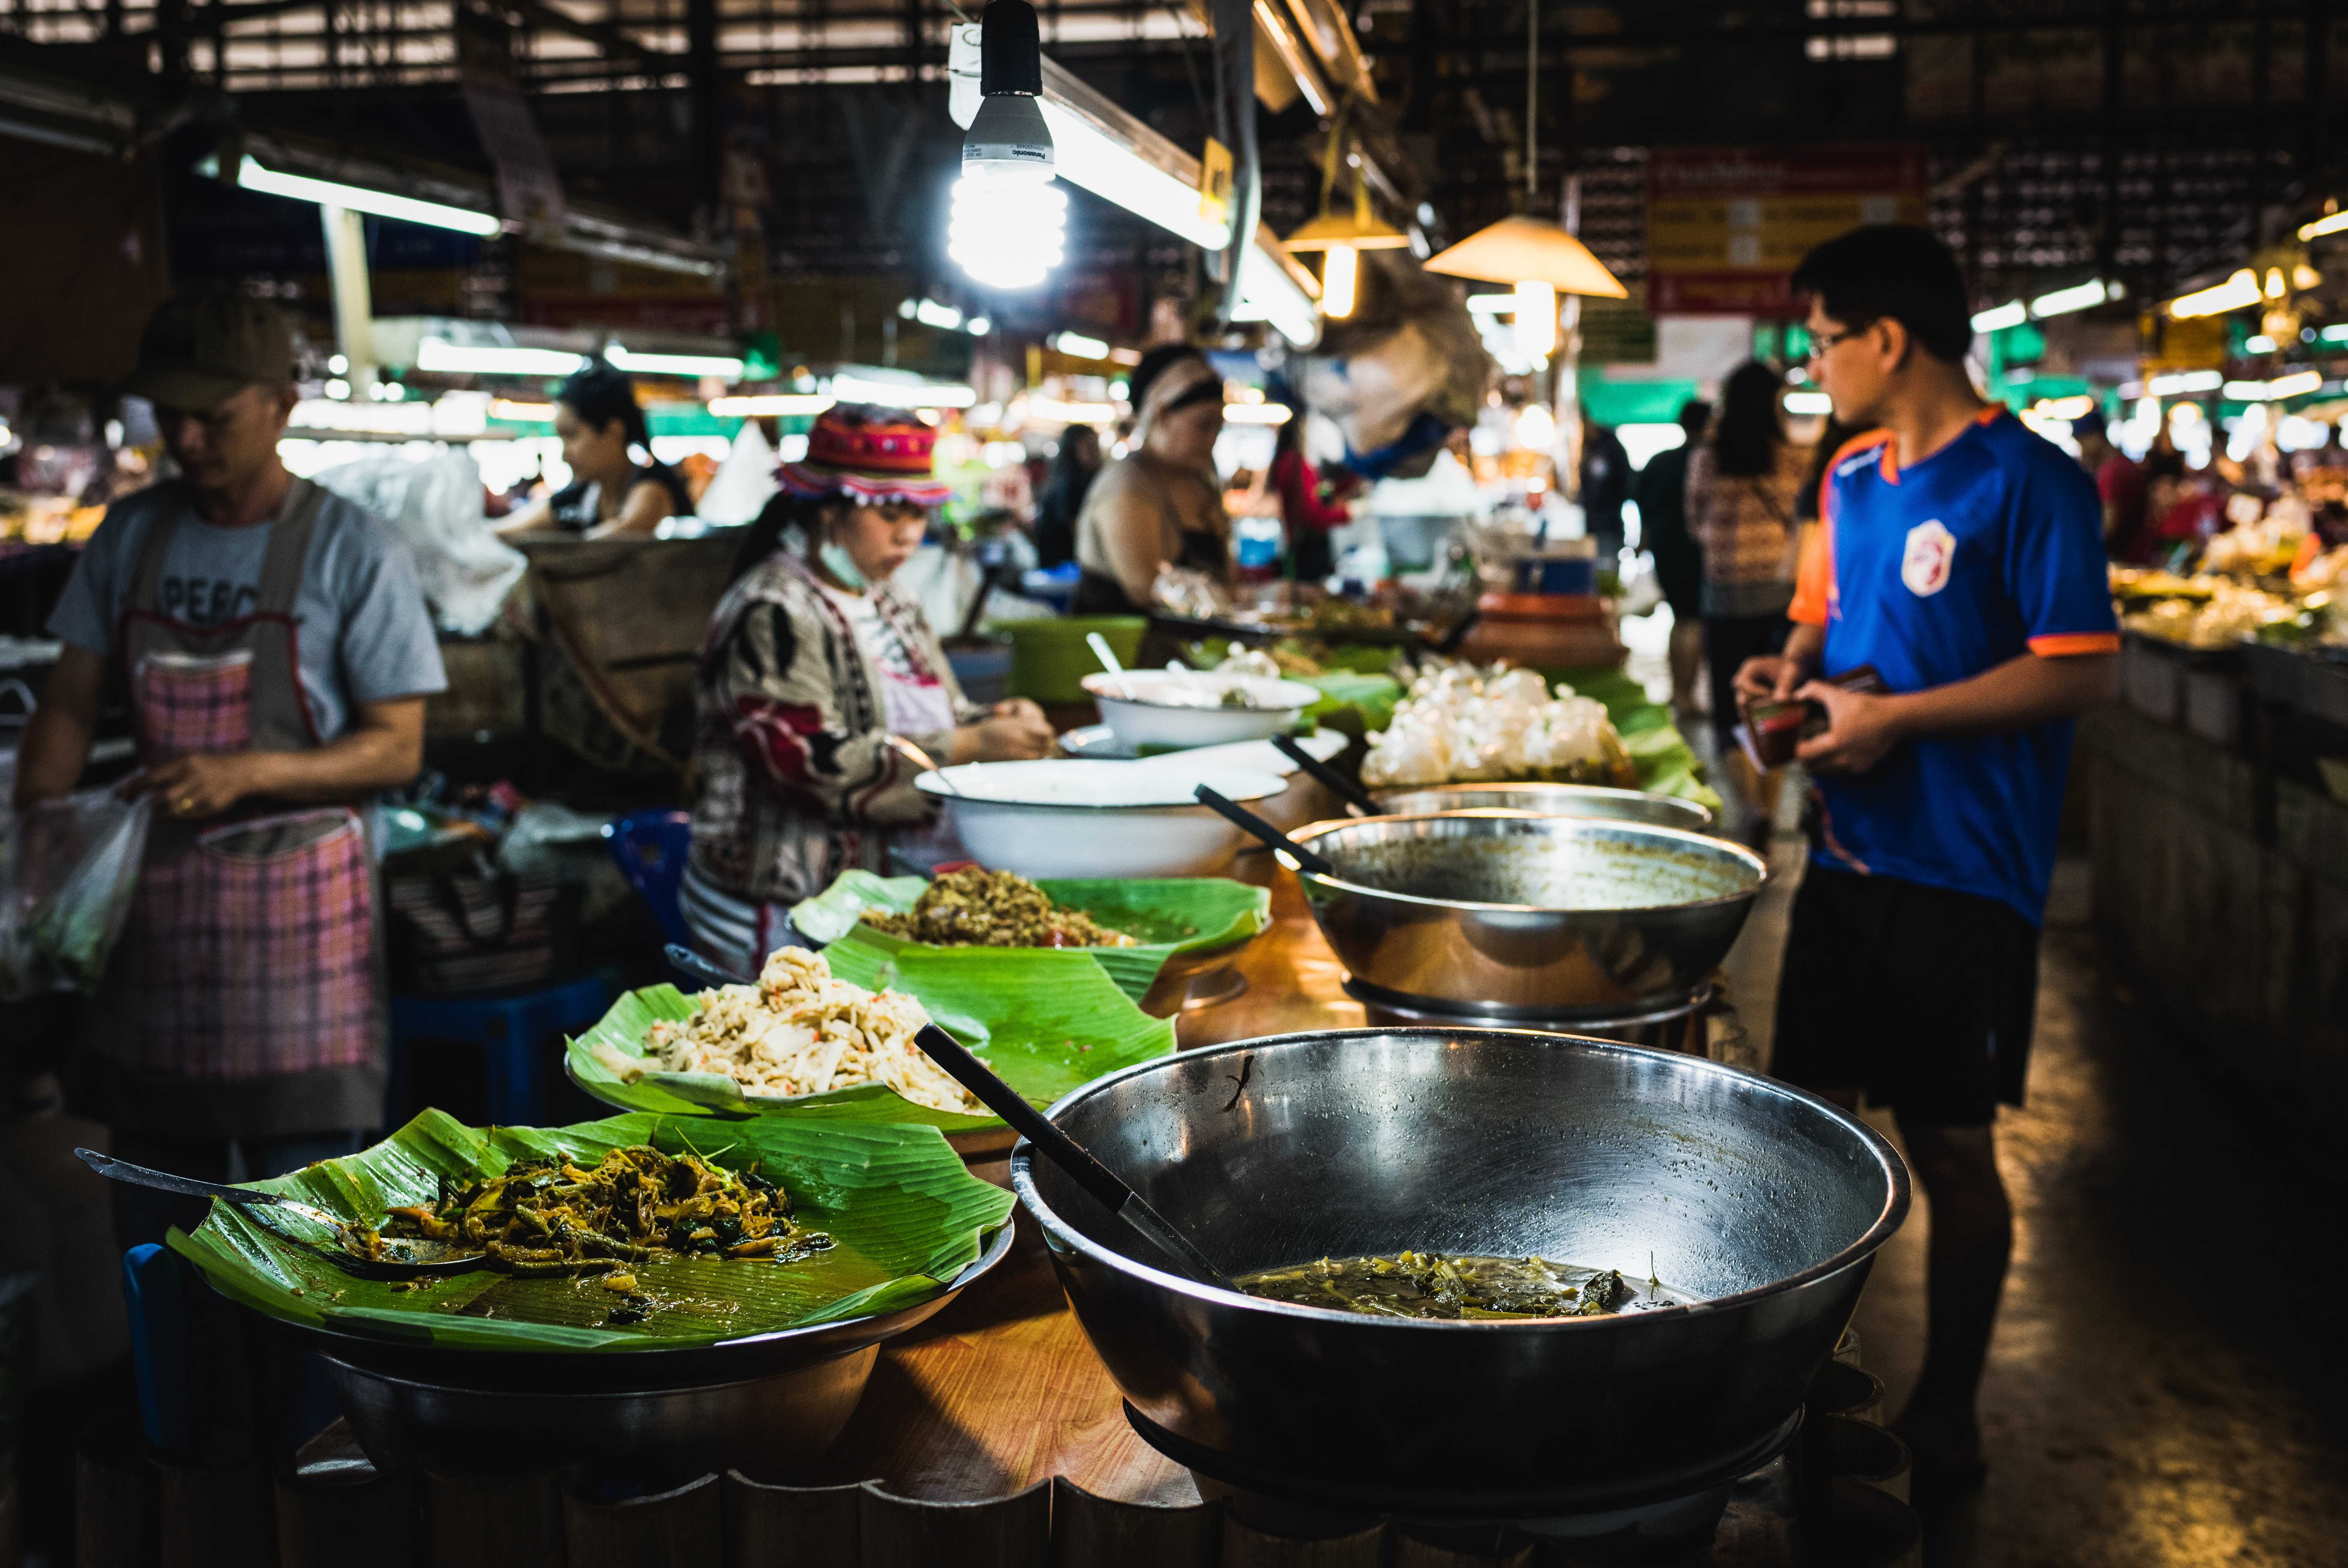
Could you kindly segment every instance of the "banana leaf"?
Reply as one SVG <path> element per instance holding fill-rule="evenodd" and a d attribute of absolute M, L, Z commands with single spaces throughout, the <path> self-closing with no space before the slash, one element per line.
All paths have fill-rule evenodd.
<path fill-rule="evenodd" d="M 753 1165 L 786 1189 L 800 1223 L 833 1237 L 834 1248 L 786 1265 L 761 1260 L 675 1259 L 635 1268 L 639 1289 L 664 1304 L 644 1324 L 620 1329 L 596 1326 L 618 1298 L 590 1279 L 519 1278 L 485 1268 L 429 1282 L 418 1288 L 352 1275 L 220 1202 L 192 1235 L 173 1229 L 167 1241 L 223 1294 L 263 1314 L 292 1323 L 380 1334 L 405 1342 L 474 1349 L 613 1352 L 690 1346 L 902 1308 L 931 1297 L 982 1252 L 983 1238 L 1008 1219 L 1013 1195 L 974 1178 L 935 1129 L 765 1120 L 732 1125 L 637 1113 L 557 1130 L 469 1127 L 430 1109 L 372 1149 L 251 1186 L 292 1196 L 351 1221 L 378 1222 L 390 1205 L 432 1199 L 439 1178 L 494 1177 L 517 1161 L 558 1153 L 591 1161 L 611 1149 L 649 1142 L 667 1152 L 697 1151 L 728 1168 Z M 314 1229 L 294 1217 L 272 1215 L 271 1223 L 297 1233 Z"/>
<path fill-rule="evenodd" d="M 1041 1108 L 1104 1074 L 1172 1052 L 1174 1024 L 1145 1014 L 1086 950 L 903 948 L 893 954 L 854 944 L 837 944 L 826 952 L 837 975 L 873 989 L 892 988 L 917 997 L 936 1022 L 986 1060 L 1016 1092 Z M 614 1068 L 613 1058 L 646 1059 L 646 1035 L 653 1021 L 690 1018 L 697 1004 L 670 985 L 658 985 L 622 995 L 598 1024 L 568 1046 L 568 1075 L 589 1096 L 623 1109 L 704 1116 L 763 1117 L 779 1115 L 828 1121 L 923 1124 L 955 1132 L 1003 1127 L 997 1117 L 942 1111 L 914 1104 L 884 1085 L 865 1085 L 792 1098 L 747 1096 L 728 1076 L 644 1070 L 633 1082 Z"/>
<path fill-rule="evenodd" d="M 1136 937 L 1141 944 L 1128 948 L 1093 947 L 1075 950 L 1088 954 L 1137 1004 L 1146 996 L 1167 962 L 1178 955 L 1202 955 L 1239 945 L 1269 927 L 1269 891 L 1224 878 L 1189 879 L 1046 879 L 1035 884 L 1057 905 L 1088 913 L 1103 926 Z M 849 871 L 820 894 L 792 907 L 791 924 L 808 938 L 835 944 L 827 951 L 838 974 L 859 981 L 905 949 L 919 945 L 858 923 L 867 908 L 908 913 L 928 882 L 920 877 L 882 878 L 863 871 Z M 1008 956 L 1035 949 L 975 948 L 957 950 Z"/>

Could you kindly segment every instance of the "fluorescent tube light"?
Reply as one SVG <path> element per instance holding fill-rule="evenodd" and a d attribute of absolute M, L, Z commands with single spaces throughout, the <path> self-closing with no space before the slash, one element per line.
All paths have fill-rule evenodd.
<path fill-rule="evenodd" d="M 835 397 L 821 394 L 763 394 L 713 398 L 707 406 L 711 415 L 722 418 L 744 418 L 811 416 L 820 413 L 833 406 Z"/>
<path fill-rule="evenodd" d="M 2146 388 L 2152 397 L 2160 397 L 2218 390 L 2223 386 L 2225 378 L 2220 372 L 2213 370 L 2172 373 L 2151 377 Z"/>
<path fill-rule="evenodd" d="M 1489 293 L 1468 295 L 1465 306 L 1471 314 L 1500 315 L 1513 315 L 1517 307 L 1517 296 L 1511 293 Z"/>
<path fill-rule="evenodd" d="M 1992 333 L 2021 325 L 2028 319 L 2028 309 L 2021 301 L 2017 300 L 1972 315 L 1970 325 L 1976 333 Z"/>
<path fill-rule="evenodd" d="M 1798 416 L 1820 416 L 1831 414 L 1833 407 L 1830 396 L 1822 392 L 1807 391 L 1793 391 L 1785 394 L 1783 399 L 1784 407 L 1787 413 Z"/>
<path fill-rule="evenodd" d="M 1285 424 L 1292 418 L 1292 410 L 1285 405 L 1275 403 L 1227 403 L 1224 407 L 1224 416 L 1227 422 L 1233 424 L 1275 426 Z"/>
<path fill-rule="evenodd" d="M 1110 346 L 1106 341 L 1073 332 L 1064 331 L 1045 338 L 1046 346 L 1066 356 L 1090 360 L 1103 360 L 1107 358 Z"/>
<path fill-rule="evenodd" d="M 2261 304 L 2264 297 L 2256 275 L 2246 268 L 2238 271 L 2224 283 L 2183 295 L 2170 302 L 2168 312 L 2173 319 L 2189 319 L 2227 313 Z"/>
<path fill-rule="evenodd" d="M 911 316 L 922 325 L 947 330 L 955 330 L 962 327 L 963 321 L 963 314 L 956 307 L 924 298 L 911 304 Z"/>
<path fill-rule="evenodd" d="M 2245 351 L 2253 354 L 2273 353 L 2277 346 L 2274 339 L 2270 336 L 2260 335 L 2248 338 L 2244 345 Z"/>
<path fill-rule="evenodd" d="M 2324 382 L 2322 374 L 2315 369 L 2308 369 L 2280 377 L 2267 383 L 2267 391 L 2270 397 L 2277 399 L 2288 398 L 2319 391 Z"/>
<path fill-rule="evenodd" d="M 243 189 L 486 237 L 502 232 L 502 220 L 491 214 L 266 169 L 248 153 L 240 163 L 237 182 Z"/>
<path fill-rule="evenodd" d="M 2041 318 L 2094 307 L 2110 300 L 2116 300 L 2125 296 L 2125 289 L 2121 284 L 2096 280 L 2041 294 L 2030 302 L 2030 314 Z"/>
<path fill-rule="evenodd" d="M 1110 139 L 1087 120 L 1047 97 L 1037 100 L 1054 141 L 1056 175 L 1208 250 L 1220 250 L 1230 242 L 1229 223 L 1204 218 L 1199 211 L 1199 191 Z"/>
<path fill-rule="evenodd" d="M 967 385 L 876 380 L 850 375 L 833 376 L 828 387 L 831 397 L 843 402 L 859 402 L 913 409 L 929 408 L 966 408 L 976 403 L 975 390 Z"/>
<path fill-rule="evenodd" d="M 573 352 L 510 346 L 454 345 L 436 336 L 426 336 L 418 344 L 417 367 L 427 371 L 452 374 L 478 374 L 556 377 L 572 374 L 588 365 L 586 357 Z"/>
<path fill-rule="evenodd" d="M 488 408 L 488 416 L 492 418 L 519 422 L 550 423 L 554 416 L 554 406 L 551 403 L 522 402 L 500 398 L 491 399 Z"/>
<path fill-rule="evenodd" d="M 2300 227 L 2297 237 L 2303 242 L 2348 229 L 2348 211 L 2335 212 Z"/>
<path fill-rule="evenodd" d="M 614 341 L 607 346 L 607 358 L 614 367 L 630 372 L 671 375 L 694 377 L 713 377 L 726 380 L 740 380 L 746 366 L 741 358 L 730 356 L 631 352 Z"/>

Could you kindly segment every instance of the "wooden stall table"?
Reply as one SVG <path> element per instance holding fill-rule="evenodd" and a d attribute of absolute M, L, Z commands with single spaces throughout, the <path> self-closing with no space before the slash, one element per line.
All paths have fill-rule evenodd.
<path fill-rule="evenodd" d="M 963 1501 L 1005 1496 L 1058 1474 L 1100 1497 L 1174 1507 L 1200 1500 L 1189 1471 L 1149 1449 L 1125 1421 L 1120 1396 L 1070 1311 L 1031 1219 L 1018 1212 L 1019 1236 L 1009 1258 L 926 1325 L 885 1345 L 863 1400 L 839 1440 L 802 1485 L 878 1480 L 897 1496 Z M 1243 856 L 1237 873 L 1251 881 L 1272 880 L 1272 923 L 1233 960 L 1247 986 L 1231 1000 L 1178 1015 L 1178 1043 L 1189 1047 L 1281 1033 L 1362 1026 L 1365 1013 L 1342 988 L 1344 973 L 1307 912 L 1295 881 L 1261 851 Z M 1153 992 L 1149 1010 L 1162 1012 L 1179 999 L 1179 981 L 1169 996 Z"/>

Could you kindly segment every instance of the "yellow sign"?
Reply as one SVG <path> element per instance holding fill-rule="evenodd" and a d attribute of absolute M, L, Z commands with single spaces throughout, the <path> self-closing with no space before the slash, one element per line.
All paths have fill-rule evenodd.
<path fill-rule="evenodd" d="M 1210 223 L 1228 223 L 1233 192 L 1233 162 L 1230 148 L 1210 137 L 1206 143 L 1202 159 L 1200 194 L 1200 212 L 1202 219 Z"/>

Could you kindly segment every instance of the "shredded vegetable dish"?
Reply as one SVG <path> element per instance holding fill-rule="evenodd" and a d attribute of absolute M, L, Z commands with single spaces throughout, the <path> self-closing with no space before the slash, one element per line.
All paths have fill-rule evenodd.
<path fill-rule="evenodd" d="M 730 1171 L 693 1154 L 671 1155 L 641 1144 L 611 1150 L 591 1167 L 561 1158 L 520 1161 L 499 1177 L 456 1181 L 444 1177 L 434 1202 L 392 1209 L 379 1233 L 361 1233 L 367 1252 L 378 1253 L 384 1239 L 420 1238 L 479 1247 L 496 1268 L 519 1275 L 599 1274 L 603 1288 L 629 1298 L 614 1307 L 607 1324 L 643 1322 L 653 1304 L 639 1295 L 635 1267 L 672 1258 L 697 1257 L 792 1263 L 832 1247 L 830 1236 L 797 1226 L 786 1191 L 752 1171 Z"/>
<path fill-rule="evenodd" d="M 726 985 L 698 995 L 698 1011 L 683 1021 L 654 1023 L 647 1042 L 662 1070 L 728 1075 L 747 1093 L 791 1098 L 867 1083 L 883 1083 L 912 1103 L 942 1111 L 984 1114 L 984 1108 L 918 1048 L 912 1037 L 931 1019 L 917 999 L 895 991 L 874 992 L 832 975 L 824 956 L 798 948 L 783 948 L 768 957 L 757 985 Z M 642 1077 L 646 1064 L 613 1052 L 608 1061 L 629 1082 Z"/>
<path fill-rule="evenodd" d="M 910 913 L 898 913 L 874 909 L 864 913 L 863 923 L 878 931 L 910 941 L 933 945 L 1059 948 L 1137 945 L 1134 937 L 1103 927 L 1085 913 L 1057 906 L 1035 883 L 1008 872 L 966 868 L 942 875 L 922 892 Z"/>

